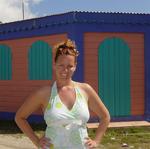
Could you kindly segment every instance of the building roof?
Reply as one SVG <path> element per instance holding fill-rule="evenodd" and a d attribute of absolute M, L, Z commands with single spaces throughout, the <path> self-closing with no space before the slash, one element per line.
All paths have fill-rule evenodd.
<path fill-rule="evenodd" d="M 5 34 L 22 32 L 23 31 L 28 31 L 36 29 L 45 28 L 53 26 L 58 26 L 66 24 L 79 23 L 84 23 L 89 24 L 93 23 L 100 24 L 124 24 L 143 25 L 150 25 L 150 14 L 146 14 L 130 13 L 122 13 L 114 12 L 116 13 L 108 12 L 110 13 L 100 12 L 90 12 L 72 11 L 74 12 L 70 12 L 59 14 L 53 15 L 37 18 L 13 22 L 8 23 L 4 23 L 0 24 L 0 37 Z"/>

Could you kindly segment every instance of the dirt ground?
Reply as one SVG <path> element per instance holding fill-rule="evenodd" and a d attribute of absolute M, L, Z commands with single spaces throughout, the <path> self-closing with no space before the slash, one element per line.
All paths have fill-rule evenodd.
<path fill-rule="evenodd" d="M 5 134 L 0 134 L 0 149 L 36 149 L 36 148 L 28 138 L 24 136 L 20 136 L 11 134 L 3 135 Z"/>

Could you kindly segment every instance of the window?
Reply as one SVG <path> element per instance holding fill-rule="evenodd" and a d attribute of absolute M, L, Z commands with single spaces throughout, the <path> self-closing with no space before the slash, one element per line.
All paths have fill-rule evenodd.
<path fill-rule="evenodd" d="M 8 46 L 4 45 L 0 45 L 0 80 L 11 80 L 12 78 L 12 57 L 11 50 Z"/>
<path fill-rule="evenodd" d="M 39 41 L 34 42 L 29 50 L 28 57 L 28 63 L 29 61 L 28 65 L 29 79 L 32 80 L 51 80 L 52 78 L 52 50 L 46 42 L 42 41 L 39 40 Z"/>
<path fill-rule="evenodd" d="M 130 115 L 130 105 L 131 101 L 130 92 L 130 50 L 127 44 L 123 39 L 115 37 L 111 37 L 113 38 L 108 38 L 106 39 L 100 44 L 98 52 L 99 58 L 98 64 L 99 66 L 99 92 L 100 96 L 108 108 L 111 115 L 112 116 L 126 116 Z"/>

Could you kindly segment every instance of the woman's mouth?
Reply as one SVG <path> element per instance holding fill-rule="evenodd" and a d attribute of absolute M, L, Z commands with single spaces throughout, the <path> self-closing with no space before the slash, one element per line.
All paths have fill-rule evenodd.
<path fill-rule="evenodd" d="M 61 76 L 67 76 L 67 74 L 66 73 L 62 73 Z"/>

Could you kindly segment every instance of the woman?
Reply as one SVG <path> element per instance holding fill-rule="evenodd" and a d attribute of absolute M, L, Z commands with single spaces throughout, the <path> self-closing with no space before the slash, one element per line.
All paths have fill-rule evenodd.
<path fill-rule="evenodd" d="M 91 86 L 85 83 L 76 82 L 72 80 L 72 76 L 76 69 L 78 52 L 73 41 L 69 40 L 58 44 L 55 48 L 56 52 L 55 57 L 54 69 L 56 74 L 56 80 L 53 84 L 53 86 L 44 87 L 40 89 L 29 97 L 28 98 L 16 113 L 15 120 L 17 124 L 20 128 L 31 140 L 38 148 L 47 149 L 47 148 L 62 149 L 91 149 L 97 147 L 101 140 L 106 130 L 110 120 L 109 112 L 108 111 L 100 99 L 100 98 Z M 26 119 L 30 115 L 39 108 L 42 108 L 47 126 L 44 136 L 42 138 L 38 138 L 30 126 Z M 87 132 L 86 124 L 89 119 L 89 109 L 97 114 L 97 115 L 101 120 L 95 135 L 94 139 L 89 139 Z"/>

